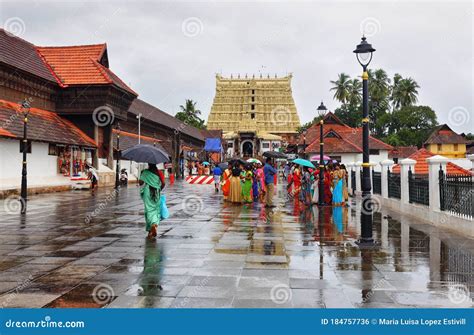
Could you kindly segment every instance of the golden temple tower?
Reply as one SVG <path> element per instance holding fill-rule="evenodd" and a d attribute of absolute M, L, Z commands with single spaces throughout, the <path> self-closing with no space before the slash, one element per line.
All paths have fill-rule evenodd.
<path fill-rule="evenodd" d="M 286 141 L 291 137 L 296 135 L 297 128 L 301 125 L 292 95 L 291 83 L 292 75 L 281 77 L 253 77 L 244 76 L 225 78 L 218 74 L 216 78 L 216 92 L 207 123 L 207 130 L 221 129 L 224 133 L 224 138 L 227 142 L 228 155 L 240 154 L 247 156 L 259 155 L 268 150 L 276 150 L 281 147 L 282 141 Z"/>

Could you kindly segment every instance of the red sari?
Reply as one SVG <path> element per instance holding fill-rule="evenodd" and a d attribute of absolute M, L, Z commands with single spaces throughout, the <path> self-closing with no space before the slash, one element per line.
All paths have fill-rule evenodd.
<path fill-rule="evenodd" d="M 331 186 L 332 182 L 331 181 L 331 174 L 329 171 L 325 171 L 324 174 L 324 199 L 323 199 L 325 204 L 330 205 L 332 201 L 332 197 Z"/>
<path fill-rule="evenodd" d="M 301 190 L 301 173 L 299 169 L 297 168 L 296 168 L 293 173 L 293 194 L 295 198 L 298 198 L 299 194 Z"/>
<path fill-rule="evenodd" d="M 223 180 L 222 190 L 225 200 L 229 196 L 230 190 L 230 183 L 231 171 L 228 169 L 226 169 L 223 174 L 222 176 Z"/>

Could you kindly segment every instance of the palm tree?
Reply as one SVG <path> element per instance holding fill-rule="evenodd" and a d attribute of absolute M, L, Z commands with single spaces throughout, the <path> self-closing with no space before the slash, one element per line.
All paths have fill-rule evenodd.
<path fill-rule="evenodd" d="M 394 106 L 394 108 L 398 109 L 402 107 L 411 106 L 415 104 L 418 100 L 417 98 L 419 86 L 415 80 L 411 78 L 403 78 L 397 74 L 394 78 L 394 85 L 392 91 L 392 99 Z"/>
<path fill-rule="evenodd" d="M 356 78 L 353 79 L 348 81 L 348 101 L 350 106 L 356 107 L 360 104 L 362 99 L 361 92 L 362 88 L 362 84 L 360 80 Z"/>
<path fill-rule="evenodd" d="M 201 115 L 201 111 L 195 107 L 197 103 L 191 99 L 185 99 L 185 105 L 180 105 L 181 112 L 176 113 L 175 117 L 185 123 L 198 128 L 203 128 L 204 124 L 204 120 L 199 117 Z"/>
<path fill-rule="evenodd" d="M 334 99 L 342 103 L 343 107 L 344 108 L 349 98 L 350 80 L 350 76 L 344 73 L 340 73 L 338 76 L 338 79 L 334 81 L 330 81 L 334 86 L 329 90 L 334 91 L 335 91 L 334 95 Z"/>
<path fill-rule="evenodd" d="M 378 69 L 374 71 L 369 70 L 369 88 L 371 99 L 379 103 L 385 100 L 389 96 L 390 92 L 390 85 L 391 81 L 386 72 L 382 69 Z"/>

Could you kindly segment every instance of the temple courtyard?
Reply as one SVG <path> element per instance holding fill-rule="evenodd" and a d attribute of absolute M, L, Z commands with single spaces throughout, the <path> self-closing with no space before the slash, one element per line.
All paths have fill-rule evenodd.
<path fill-rule="evenodd" d="M 277 207 L 272 210 L 267 209 L 260 203 L 239 206 L 223 203 L 222 194 L 215 194 L 213 186 L 193 185 L 178 181 L 165 189 L 170 217 L 160 223 L 158 237 L 154 242 L 145 239 L 143 207 L 137 186 L 133 185 L 118 190 L 103 188 L 93 194 L 89 191 L 73 191 L 30 196 L 27 215 L 19 215 L 18 206 L 11 198 L 0 201 L 1 228 L 0 237 L 0 306 L 7 307 L 207 308 L 234 307 L 308 308 L 425 307 L 471 307 L 474 288 L 474 241 L 450 231 L 442 230 L 404 215 L 381 208 L 374 214 L 374 236 L 379 243 L 379 248 L 362 250 L 355 244 L 360 232 L 360 202 L 353 197 L 348 207 L 305 207 L 295 199 L 287 198 L 284 185 L 278 183 L 276 201 Z"/>

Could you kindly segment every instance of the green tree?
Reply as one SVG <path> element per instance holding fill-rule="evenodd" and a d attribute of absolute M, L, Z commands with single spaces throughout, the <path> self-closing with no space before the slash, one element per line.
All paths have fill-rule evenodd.
<path fill-rule="evenodd" d="M 181 112 L 176 113 L 175 117 L 188 125 L 193 126 L 200 129 L 204 129 L 204 120 L 199 117 L 201 115 L 201 111 L 198 109 L 196 107 L 197 102 L 195 102 L 191 99 L 186 99 L 184 106 L 180 105 Z"/>
<path fill-rule="evenodd" d="M 388 135 L 385 139 L 387 142 L 393 145 L 402 145 L 406 146 L 411 145 L 415 145 L 419 147 L 424 143 L 434 127 L 438 125 L 436 113 L 429 106 L 406 106 L 392 112 L 388 126 Z"/>
<path fill-rule="evenodd" d="M 391 98 L 393 103 L 394 109 L 398 109 L 400 108 L 414 105 L 418 101 L 418 97 L 417 99 L 419 85 L 414 79 L 410 78 L 403 78 L 397 73 L 394 78 L 394 85 L 393 85 Z"/>
<path fill-rule="evenodd" d="M 334 81 L 330 81 L 334 86 L 329 90 L 334 91 L 334 99 L 340 102 L 344 108 L 349 99 L 350 81 L 350 76 L 344 73 L 340 73 L 338 76 L 338 79 Z"/>
<path fill-rule="evenodd" d="M 369 114 L 371 121 L 370 125 L 371 129 L 371 133 L 375 136 L 379 137 L 383 136 L 386 130 L 386 124 L 382 121 L 384 120 L 383 116 L 387 114 L 389 107 L 389 101 L 391 90 L 391 81 L 384 69 L 368 70 L 369 80 Z"/>

